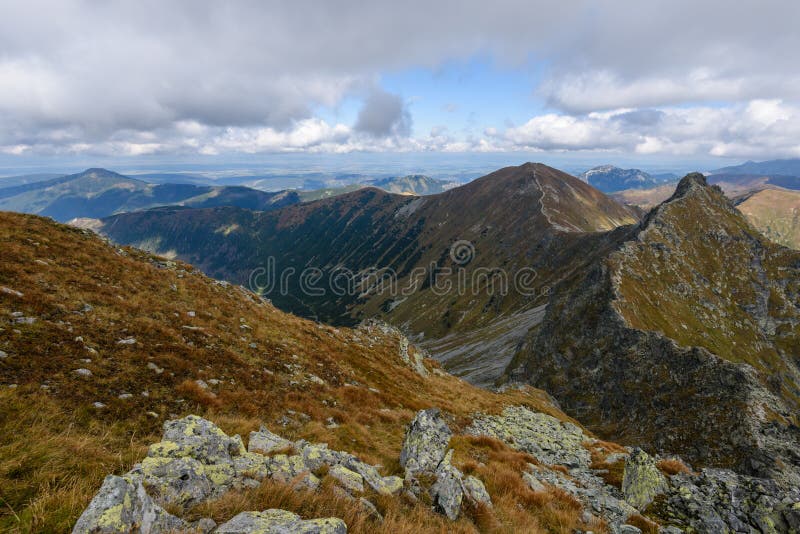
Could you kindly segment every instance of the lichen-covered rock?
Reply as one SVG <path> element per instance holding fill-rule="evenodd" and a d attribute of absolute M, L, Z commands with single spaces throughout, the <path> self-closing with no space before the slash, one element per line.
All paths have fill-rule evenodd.
<path fill-rule="evenodd" d="M 406 431 L 403 445 L 400 456 L 400 465 L 405 468 L 407 478 L 422 472 L 434 472 L 446 453 L 452 433 L 443 418 L 440 410 L 435 408 L 418 412 Z"/>
<path fill-rule="evenodd" d="M 361 475 L 341 465 L 335 465 L 330 468 L 328 474 L 339 482 L 343 488 L 352 493 L 360 493 L 364 491 L 363 478 Z"/>
<path fill-rule="evenodd" d="M 346 462 L 354 457 L 349 454 L 329 449 L 326 444 L 304 444 L 300 450 L 300 454 L 308 470 L 315 471 L 326 465 L 330 466 Z"/>
<path fill-rule="evenodd" d="M 463 478 L 462 482 L 465 493 L 468 499 L 474 503 L 478 503 L 487 506 L 492 506 L 491 498 L 486 489 L 482 481 L 475 477 L 470 475 Z"/>
<path fill-rule="evenodd" d="M 249 452 L 247 452 L 232 459 L 237 478 L 250 479 L 260 482 L 266 479 L 270 476 L 270 471 L 268 459 L 261 455 Z"/>
<path fill-rule="evenodd" d="M 288 511 L 271 509 L 263 512 L 242 512 L 216 529 L 215 534 L 345 534 L 348 529 L 342 519 L 334 518 L 303 520 L 298 515 Z"/>
<path fill-rule="evenodd" d="M 699 475 L 681 473 L 670 478 L 671 487 L 665 497 L 657 500 L 649 510 L 666 522 L 693 532 L 758 532 L 770 534 L 789 532 L 800 532 L 800 489 L 796 488 L 785 490 L 772 480 L 739 475 L 727 469 L 703 469 Z"/>
<path fill-rule="evenodd" d="M 668 488 L 667 479 L 659 470 L 654 459 L 641 449 L 635 448 L 625 462 L 622 491 L 626 501 L 637 509 L 642 510 L 653 501 L 656 496 L 665 492 Z"/>
<path fill-rule="evenodd" d="M 496 416 L 482 414 L 476 417 L 471 425 L 465 430 L 465 434 L 478 435 L 485 435 L 496 438 L 519 450 L 529 453 L 545 464 L 562 465 L 569 467 L 588 467 L 591 460 L 590 453 L 584 448 L 583 443 L 591 440 L 580 428 L 570 422 L 563 422 L 549 415 L 533 411 L 521 406 L 511 406 L 504 409 L 501 415 Z"/>
<path fill-rule="evenodd" d="M 281 450 L 287 449 L 293 445 L 292 442 L 271 432 L 266 427 L 262 426 L 258 432 L 251 432 L 249 436 L 248 451 L 252 453 L 269 454 Z"/>
<path fill-rule="evenodd" d="M 205 464 L 232 463 L 232 457 L 242 455 L 245 451 L 241 440 L 238 436 L 231 438 L 214 424 L 198 416 L 191 415 L 181 419 L 164 422 L 164 434 L 161 442 L 153 445 L 149 448 L 148 456 L 155 457 L 167 457 L 176 458 L 191 457 Z"/>
<path fill-rule="evenodd" d="M 105 478 L 102 486 L 78 520 L 73 529 L 73 534 L 112 534 L 136 531 L 144 534 L 185 530 L 187 526 L 182 520 L 168 513 L 156 504 L 147 493 L 139 478 L 134 476 L 122 477 L 111 475 Z"/>
<path fill-rule="evenodd" d="M 209 498 L 215 493 L 213 484 L 205 472 L 205 466 L 193 458 L 148 457 L 143 460 L 138 469 L 142 474 L 144 484 L 152 495 L 161 503 L 186 507 L 200 503 Z"/>
<path fill-rule="evenodd" d="M 288 482 L 303 473 L 309 471 L 301 455 L 296 455 L 288 456 L 284 454 L 279 454 L 267 459 L 269 469 L 271 478 L 284 482 Z"/>
<path fill-rule="evenodd" d="M 464 487 L 462 481 L 463 476 L 461 472 L 451 464 L 452 450 L 450 450 L 440 464 L 436 472 L 436 481 L 431 488 L 431 494 L 438 508 L 451 520 L 455 520 L 459 517 L 464 496 Z"/>

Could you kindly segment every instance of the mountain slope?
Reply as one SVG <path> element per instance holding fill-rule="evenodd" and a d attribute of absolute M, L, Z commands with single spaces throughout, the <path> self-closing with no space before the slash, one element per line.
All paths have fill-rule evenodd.
<path fill-rule="evenodd" d="M 440 372 L 431 361 L 417 360 L 419 354 L 398 331 L 381 325 L 337 329 L 288 315 L 243 289 L 206 278 L 189 265 L 152 257 L 138 250 L 113 248 L 95 235 L 34 216 L 0 212 L 0 352 L 0 484 L 4 506 L 0 508 L 1 531 L 68 532 L 108 473 L 123 474 L 147 454 L 147 446 L 157 440 L 165 420 L 197 413 L 218 422 L 226 432 L 247 435 L 264 423 L 289 438 L 328 443 L 331 449 L 349 451 L 372 464 L 383 464 L 387 475 L 400 470 L 397 460 L 406 426 L 419 409 L 438 407 L 445 411 L 450 428 L 460 433 L 478 413 L 497 414 L 505 407 L 523 405 L 565 421 L 572 421 L 550 403 L 546 394 L 528 387 L 496 395 Z M 494 439 L 457 435 L 451 442 L 454 463 L 483 478 L 495 499 L 493 510 L 474 517 L 481 524 L 497 524 L 516 531 L 543 532 L 563 528 L 592 528 L 581 519 L 581 504 L 555 489 L 534 494 L 524 482 L 521 471 L 532 458 Z M 315 509 L 355 519 L 351 532 L 475 532 L 478 527 L 470 514 L 453 523 L 424 505 L 384 496 L 376 501 L 386 519 L 381 525 L 370 519 L 369 513 L 341 498 L 327 485 L 315 494 L 266 483 L 262 489 L 241 492 L 214 505 L 213 514 L 226 520 L 236 513 L 236 507 L 265 496 L 304 515 Z"/>
<path fill-rule="evenodd" d="M 771 160 L 759 162 L 749 161 L 740 165 L 726 167 L 713 171 L 712 175 L 722 174 L 739 175 L 770 175 L 793 176 L 800 176 L 800 159 L 784 159 L 780 160 Z"/>
<path fill-rule="evenodd" d="M 230 205 L 253 209 L 267 210 L 299 202 L 298 194 L 289 192 L 267 193 L 243 187 L 223 187 L 197 186 L 189 184 L 151 184 L 102 169 L 90 169 L 81 173 L 38 182 L 0 189 L 0 210 L 39 214 L 64 222 L 76 218 L 98 218 L 121 212 L 175 204 L 199 207 Z"/>
<path fill-rule="evenodd" d="M 767 188 L 734 199 L 735 206 L 748 218 L 750 223 L 761 231 L 765 236 L 782 245 L 795 249 L 800 251 L 800 192 L 773 188 Z"/>
<path fill-rule="evenodd" d="M 114 240 L 189 261 L 212 276 L 246 284 L 253 281 L 269 288 L 268 295 L 280 308 L 327 321 L 351 325 L 364 317 L 379 316 L 419 336 L 421 340 L 436 340 L 454 332 L 474 331 L 546 303 L 546 290 L 573 269 L 579 269 L 595 249 L 602 249 L 608 241 L 603 231 L 636 221 L 634 213 L 576 178 L 540 164 L 527 164 L 500 170 L 461 187 L 435 195 L 413 198 L 368 188 L 329 199 L 261 214 L 228 208 L 209 210 L 162 209 L 105 218 L 100 231 Z M 321 295 L 303 288 L 299 275 L 307 266 L 320 269 Z M 488 354 L 476 346 L 472 354 L 460 354 L 460 358 L 510 359 L 514 344 L 510 339 L 501 354 Z M 351 286 L 340 294 L 332 291 L 332 277 L 340 272 L 353 273 Z M 482 383 L 492 383 L 497 372 L 483 374 L 483 367 L 499 368 L 497 361 L 473 362 Z M 283 291 L 275 277 L 256 276 L 261 280 L 250 280 L 268 267 L 273 274 L 293 271 Z M 525 276 L 523 291 L 502 291 Z M 381 283 L 386 275 L 394 284 Z M 455 290 L 442 291 L 448 285 Z"/>
<path fill-rule="evenodd" d="M 685 176 L 672 198 L 650 212 L 640 225 L 619 233 L 615 252 L 555 288 L 543 321 L 516 356 L 515 375 L 547 389 L 564 405 L 610 435 L 681 452 L 694 460 L 708 464 L 734 466 L 745 471 L 782 478 L 786 483 L 797 484 L 800 479 L 799 431 L 797 417 L 800 377 L 796 355 L 800 340 L 800 254 L 770 243 L 754 230 L 717 188 L 709 186 L 701 174 Z"/>

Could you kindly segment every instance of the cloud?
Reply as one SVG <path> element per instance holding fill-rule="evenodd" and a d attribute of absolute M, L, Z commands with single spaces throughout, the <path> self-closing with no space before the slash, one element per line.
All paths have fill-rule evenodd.
<path fill-rule="evenodd" d="M 745 104 L 723 107 L 698 107 L 631 110 L 627 109 L 591 113 L 581 116 L 562 114 L 550 114 L 534 117 L 523 125 L 501 131 L 493 130 L 485 132 L 501 150 L 609 151 L 642 154 L 660 154 L 681 156 L 698 155 L 744 158 L 773 157 L 800 157 L 800 107 L 777 99 L 769 100 L 754 100 Z"/>
<path fill-rule="evenodd" d="M 729 1 L 656 0 L 636 4 L 623 0 L 562 2 L 498 0 L 488 12 L 484 0 L 452 2 L 388 1 L 293 2 L 246 0 L 231 3 L 212 0 L 179 1 L 7 0 L 0 5 L 0 151 L 7 154 L 90 153 L 196 153 L 201 150 L 326 150 L 487 149 L 500 142 L 505 147 L 536 145 L 555 150 L 576 150 L 595 142 L 595 148 L 622 147 L 644 150 L 685 150 L 689 139 L 695 139 L 692 150 L 737 153 L 774 144 L 773 152 L 791 150 L 784 121 L 760 131 L 767 137 L 760 142 L 738 132 L 732 114 L 748 109 L 751 102 L 779 101 L 783 112 L 800 96 L 800 78 L 791 51 L 800 49 L 800 2 L 740 2 L 733 10 Z M 378 90 L 381 74 L 415 68 L 436 69 L 448 61 L 469 59 L 479 54 L 512 69 L 535 59 L 542 60 L 541 84 L 528 88 L 551 107 L 539 117 L 513 117 L 519 125 L 496 136 L 453 138 L 443 144 L 437 135 L 409 139 L 412 117 L 401 96 Z M 334 109 L 345 99 L 367 95 L 355 125 L 323 124 L 318 109 Z M 722 116 L 733 130 L 720 132 L 720 126 L 700 120 L 703 115 Z M 612 121 L 594 113 L 628 110 Z M 711 149 L 698 130 L 702 122 L 709 139 L 718 139 Z M 499 126 L 476 123 L 475 131 Z M 677 132 L 682 119 L 689 132 Z"/>
<path fill-rule="evenodd" d="M 411 131 L 411 116 L 402 98 L 398 95 L 389 93 L 378 88 L 373 90 L 366 99 L 359 113 L 355 126 L 356 130 L 376 137 L 397 136 L 408 136 Z"/>

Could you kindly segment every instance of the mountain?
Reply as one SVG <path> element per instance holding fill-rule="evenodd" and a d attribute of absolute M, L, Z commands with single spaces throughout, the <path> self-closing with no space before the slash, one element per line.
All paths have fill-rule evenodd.
<path fill-rule="evenodd" d="M 371 186 L 379 188 L 391 193 L 417 195 L 428 195 L 440 193 L 457 185 L 455 182 L 450 182 L 436 179 L 421 175 L 408 175 L 406 176 L 368 180 L 365 183 Z"/>
<path fill-rule="evenodd" d="M 672 197 L 651 211 L 640 224 L 617 233 L 613 253 L 595 258 L 590 266 L 555 286 L 541 324 L 532 331 L 514 359 L 512 375 L 546 389 L 567 409 L 596 429 L 604 429 L 617 438 L 680 452 L 691 459 L 779 479 L 785 484 L 797 485 L 800 480 L 800 431 L 797 416 L 800 405 L 800 372 L 796 355 L 800 340 L 800 253 L 772 244 L 757 232 L 716 186 L 710 186 L 701 174 L 685 176 Z"/>
<path fill-rule="evenodd" d="M 98 218 L 121 212 L 144 209 L 166 205 L 205 207 L 228 205 L 251 209 L 267 210 L 299 202 L 299 195 L 291 192 L 268 193 L 242 187 L 231 186 L 227 187 L 198 186 L 187 184 L 151 184 L 102 169 L 89 169 L 81 173 L 0 189 L 0 210 L 14 211 L 48 216 L 63 222 L 78 218 Z"/>
<path fill-rule="evenodd" d="M 207 278 L 189 265 L 156 257 L 135 249 L 114 247 L 93 234 L 32 215 L 0 213 L 0 239 L 4 254 L 0 270 L 0 478 L 4 506 L 0 510 L 0 530 L 11 532 L 219 532 L 348 532 L 352 534 L 411 532 L 656 532 L 670 524 L 672 531 L 713 532 L 759 524 L 762 533 L 790 532 L 800 518 L 798 489 L 783 490 L 772 482 L 721 469 L 694 471 L 677 456 L 652 457 L 640 449 L 600 440 L 555 406 L 548 394 L 524 385 L 496 393 L 474 387 L 441 371 L 396 329 L 373 321 L 355 329 L 335 328 L 288 315 L 245 289 Z"/>
<path fill-rule="evenodd" d="M 528 387 L 497 394 L 472 386 L 441 371 L 396 330 L 381 324 L 363 325 L 357 329 L 335 328 L 288 315 L 243 288 L 208 279 L 189 265 L 154 257 L 134 249 L 113 247 L 92 234 L 31 215 L 0 213 L 0 241 L 3 247 L 0 278 L 0 478 L 4 506 L 0 510 L 2 532 L 69 532 L 84 509 L 97 510 L 96 532 L 140 530 L 180 513 L 188 521 L 211 517 L 221 524 L 243 511 L 280 507 L 308 518 L 335 516 L 346 520 L 349 532 L 473 532 L 495 524 L 519 533 L 596 529 L 605 522 L 606 501 L 627 512 L 607 516 L 617 524 L 637 512 L 623 501 L 619 487 L 607 486 L 589 467 L 592 458 L 600 461 L 613 451 L 624 458 L 629 452 L 617 444 L 599 442 L 552 404 L 545 393 Z M 410 454 L 438 463 L 450 444 L 447 479 L 482 489 L 494 505 L 457 512 L 463 493 L 440 493 L 451 498 L 447 511 L 461 516 L 452 521 L 421 500 L 430 498 L 428 477 L 407 491 L 420 502 L 382 484 L 401 485 Z M 564 463 L 591 485 L 600 507 L 595 511 L 586 495 L 568 495 Z M 516 451 L 506 435 L 493 436 L 492 425 L 502 423 L 528 443 Z M 404 446 L 406 462 L 398 461 L 410 421 L 418 421 L 416 448 Z M 245 441 L 251 447 L 271 455 L 242 452 Z M 162 427 L 180 430 L 161 441 Z M 180 522 L 172 531 L 190 531 L 189 525 Z M 546 488 L 535 476 L 553 480 Z M 244 443 L 223 433 L 244 435 Z"/>
<path fill-rule="evenodd" d="M 667 174 L 651 175 L 638 169 L 624 169 L 611 165 L 603 165 L 588 170 L 581 174 L 579 178 L 600 190 L 607 193 L 630 189 L 639 189 L 648 188 L 660 183 L 671 181 L 677 178 L 677 175 Z"/>
<path fill-rule="evenodd" d="M 749 161 L 739 165 L 721 168 L 711 172 L 712 175 L 724 174 L 735 175 L 767 175 L 790 176 L 795 177 L 800 176 L 800 159 L 783 159 L 781 160 L 773 160 L 758 162 Z"/>
<path fill-rule="evenodd" d="M 747 217 L 748 221 L 766 236 L 775 242 L 800 251 L 800 192 L 774 188 L 769 188 L 743 195 L 734 199 L 735 206 Z"/>
<path fill-rule="evenodd" d="M 540 164 L 529 163 L 518 167 L 509 167 L 440 194 L 418 197 L 390 194 L 376 188 L 364 188 L 348 194 L 265 213 L 229 208 L 203 209 L 160 209 L 114 216 L 104 219 L 99 231 L 120 243 L 130 244 L 192 263 L 209 275 L 262 289 L 280 308 L 328 322 L 350 325 L 373 315 L 405 328 L 443 360 L 447 368 L 478 383 L 490 384 L 499 377 L 525 331 L 539 320 L 548 289 L 572 269 L 579 269 L 594 250 L 608 246 L 605 231 L 637 221 L 635 213 L 572 176 Z M 447 336 L 463 336 L 496 341 L 490 353 L 481 343 L 453 348 Z M 308 288 L 300 275 L 316 276 L 320 287 Z M 345 290 L 333 287 L 338 273 L 344 275 Z M 526 284 L 522 291 L 508 291 L 510 284 Z M 439 289 L 448 285 L 459 288 L 454 292 Z"/>

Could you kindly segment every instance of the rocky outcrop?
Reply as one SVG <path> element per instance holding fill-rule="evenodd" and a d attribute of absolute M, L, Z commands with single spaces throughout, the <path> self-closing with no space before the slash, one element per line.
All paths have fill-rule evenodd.
<path fill-rule="evenodd" d="M 296 514 L 282 510 L 271 509 L 263 512 L 242 512 L 216 529 L 214 534 L 253 534 L 257 533 L 274 534 L 292 533 L 297 534 L 344 534 L 348 531 L 345 523 L 340 519 L 335 518 L 303 520 Z"/>
<path fill-rule="evenodd" d="M 368 488 L 382 495 L 398 494 L 403 488 L 403 480 L 395 476 L 381 477 L 377 467 L 364 463 L 351 453 L 331 450 L 324 444 L 314 444 L 301 440 L 293 443 L 263 428 L 250 434 L 249 451 L 238 436 L 230 437 L 211 422 L 196 416 L 165 422 L 163 440 L 150 446 L 146 457 L 123 477 L 109 476 L 73 529 L 75 533 L 127 532 L 137 529 L 144 534 L 194 529 L 178 517 L 168 514 L 162 506 L 184 510 L 222 495 L 230 490 L 256 487 L 268 479 L 293 485 L 298 490 L 316 490 L 322 481 L 313 472 L 325 468 L 347 498 L 367 500 L 360 496 Z M 337 519 L 303 521 L 289 512 L 272 510 L 265 512 L 250 512 L 237 516 L 214 532 L 283 532 L 333 533 L 347 532 L 344 523 Z"/>
<path fill-rule="evenodd" d="M 688 532 L 755 533 L 771 534 L 800 532 L 800 489 L 794 488 L 787 491 L 780 488 L 774 481 L 739 475 L 729 470 L 719 469 L 703 469 L 698 475 L 680 474 L 671 477 L 669 489 L 664 496 L 657 498 L 648 511 L 656 516 L 666 524 L 674 525 Z"/>
<path fill-rule="evenodd" d="M 563 422 L 551 416 L 519 406 L 512 406 L 504 409 L 500 416 L 479 415 L 465 431 L 466 434 L 491 436 L 501 440 L 520 450 L 527 452 L 546 464 L 571 467 L 588 466 L 590 462 L 590 453 L 582 444 L 589 439 L 577 425 L 567 422 Z"/>
<path fill-rule="evenodd" d="M 407 429 L 400 455 L 400 464 L 405 470 L 407 478 L 412 477 L 422 472 L 434 473 L 447 452 L 448 447 L 452 434 L 439 409 L 434 408 L 418 412 Z"/>
<path fill-rule="evenodd" d="M 626 460 L 622 485 L 622 491 L 626 501 L 639 510 L 644 510 L 653 500 L 657 495 L 662 494 L 667 490 L 667 479 L 659 470 L 654 459 L 641 449 L 635 448 Z"/>
<path fill-rule="evenodd" d="M 451 520 L 456 520 L 461 514 L 465 503 L 474 506 L 492 506 L 491 499 L 482 482 L 473 476 L 464 477 L 463 473 L 451 463 L 453 450 L 448 448 L 452 432 L 437 408 L 418 412 L 406 431 L 403 447 L 401 451 L 400 462 L 405 469 L 406 483 L 411 493 L 416 497 L 427 494 L 441 512 Z M 425 474 L 433 478 L 434 482 L 428 487 L 424 482 Z"/>

